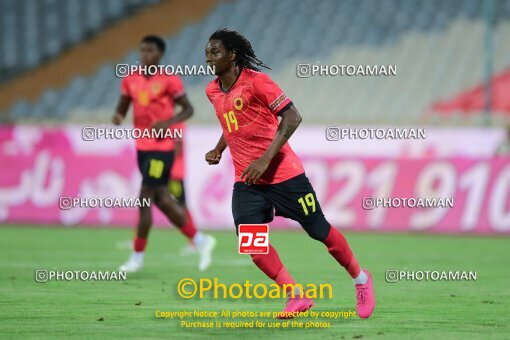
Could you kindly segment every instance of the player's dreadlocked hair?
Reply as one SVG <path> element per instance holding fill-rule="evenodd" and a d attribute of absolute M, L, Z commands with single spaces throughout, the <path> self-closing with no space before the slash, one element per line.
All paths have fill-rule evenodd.
<path fill-rule="evenodd" d="M 242 68 L 246 68 L 258 71 L 261 71 L 257 66 L 263 67 L 267 69 L 271 69 L 259 59 L 258 59 L 253 50 L 250 42 L 242 35 L 236 31 L 225 29 L 219 29 L 210 36 L 209 40 L 220 40 L 225 48 L 229 51 L 234 51 L 236 54 L 236 65 Z"/>

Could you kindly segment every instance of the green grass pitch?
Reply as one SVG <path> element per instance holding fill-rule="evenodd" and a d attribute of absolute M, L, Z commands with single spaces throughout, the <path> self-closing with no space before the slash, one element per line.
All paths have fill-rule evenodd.
<path fill-rule="evenodd" d="M 80 338 L 186 338 L 333 339 L 393 339 L 508 338 L 510 334 L 509 310 L 510 294 L 508 263 L 510 259 L 509 239 L 492 237 L 345 233 L 361 265 L 372 271 L 376 296 L 376 309 L 369 320 L 354 318 L 328 320 L 332 327 L 325 329 L 224 329 L 182 329 L 179 319 L 156 319 L 154 311 L 209 310 L 279 311 L 283 308 L 285 300 L 213 299 L 182 299 L 176 292 L 177 282 L 184 277 L 219 279 L 222 284 L 241 283 L 248 279 L 254 284 L 271 282 L 251 263 L 249 256 L 237 254 L 235 233 L 231 232 L 214 232 L 218 242 L 213 265 L 204 273 L 197 272 L 195 256 L 181 257 L 178 250 L 187 242 L 176 230 L 158 229 L 152 232 L 146 253 L 144 271 L 128 275 L 127 280 L 110 282 L 56 281 L 36 283 L 33 276 L 36 269 L 61 270 L 114 270 L 129 256 L 128 242 L 133 234 L 131 230 L 121 229 L 1 226 L 0 231 L 0 336 L 5 339 L 22 337 L 41 338 L 69 337 Z M 303 231 L 272 231 L 270 237 L 283 261 L 299 283 L 333 283 L 333 299 L 316 300 L 314 311 L 355 310 L 355 294 L 351 280 L 327 252 L 323 245 L 307 237 Z M 452 282 L 412 281 L 385 283 L 384 274 L 387 269 L 430 270 L 477 270 L 477 281 Z M 267 322 L 276 321 L 264 317 Z"/>

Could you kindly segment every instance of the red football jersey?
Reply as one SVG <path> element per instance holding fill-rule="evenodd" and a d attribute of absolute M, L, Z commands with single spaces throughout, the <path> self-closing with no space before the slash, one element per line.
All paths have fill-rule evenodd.
<path fill-rule="evenodd" d="M 225 92 L 221 89 L 219 77 L 210 82 L 206 88 L 206 94 L 213 105 L 223 130 L 223 134 L 231 153 L 235 169 L 235 181 L 241 181 L 240 176 L 250 163 L 260 158 L 274 140 L 278 126 L 278 114 L 289 107 L 293 103 L 279 87 L 266 74 L 248 69 L 243 69 L 234 84 L 229 91 Z M 303 173 L 304 169 L 300 161 L 289 145 L 287 142 L 272 160 L 268 168 L 259 181 L 260 184 L 273 184 L 282 182 Z"/>
<path fill-rule="evenodd" d="M 183 96 L 185 92 L 181 79 L 177 76 L 162 75 L 158 74 L 147 78 L 142 75 L 134 74 L 123 79 L 121 85 L 121 94 L 131 97 L 133 106 L 134 120 L 134 127 L 142 130 L 151 129 L 152 125 L 157 121 L 166 120 L 172 117 L 174 110 L 174 100 L 179 97 Z M 140 138 L 136 140 L 136 146 L 138 150 L 159 151 L 170 151 L 174 149 L 174 142 L 172 138 L 165 138 L 161 139 L 151 138 Z"/>

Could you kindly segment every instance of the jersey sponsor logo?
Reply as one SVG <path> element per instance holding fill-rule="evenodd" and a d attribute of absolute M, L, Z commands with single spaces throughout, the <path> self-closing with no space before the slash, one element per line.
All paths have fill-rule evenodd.
<path fill-rule="evenodd" d="M 239 248 L 239 254 L 268 254 L 269 250 L 269 226 L 266 224 L 240 224 L 238 232 Z"/>

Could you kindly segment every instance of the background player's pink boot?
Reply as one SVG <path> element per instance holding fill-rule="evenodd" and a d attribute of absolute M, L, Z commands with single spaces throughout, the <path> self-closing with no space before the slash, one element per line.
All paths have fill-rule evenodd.
<path fill-rule="evenodd" d="M 358 316 L 361 318 L 368 318 L 372 313 L 374 309 L 375 305 L 375 298 L 374 294 L 371 274 L 367 270 L 363 269 L 363 272 L 367 275 L 368 279 L 365 284 L 359 284 L 355 285 L 356 289 L 357 309 Z"/>
<path fill-rule="evenodd" d="M 295 315 L 292 313 L 300 312 L 304 312 L 310 309 L 314 305 L 314 301 L 312 299 L 304 297 L 295 297 L 293 298 L 289 298 L 287 302 L 286 306 L 283 312 L 279 313 L 278 319 L 289 319 L 294 318 Z"/>

